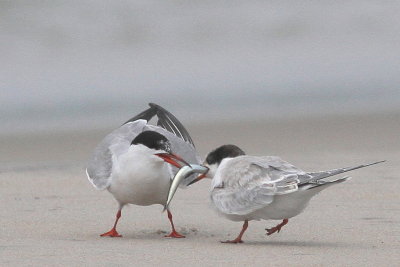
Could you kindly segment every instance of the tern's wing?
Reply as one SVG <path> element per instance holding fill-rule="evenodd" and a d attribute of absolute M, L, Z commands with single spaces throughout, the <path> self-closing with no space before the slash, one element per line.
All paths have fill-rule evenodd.
<path fill-rule="evenodd" d="M 117 157 L 121 154 L 127 151 L 132 141 L 143 129 L 148 121 L 140 119 L 123 125 L 106 136 L 96 147 L 90 159 L 86 170 L 89 181 L 98 189 L 101 190 L 107 188 L 111 182 L 112 160 L 113 156 Z"/>
<path fill-rule="evenodd" d="M 380 163 L 384 162 L 386 161 L 377 161 L 379 162 L 374 162 L 372 163 L 355 166 L 354 167 L 350 167 L 335 169 L 327 171 L 315 172 L 309 172 L 304 175 L 300 176 L 300 184 L 314 183 L 322 179 L 339 174 L 357 169 L 369 166 Z"/>
<path fill-rule="evenodd" d="M 124 123 L 125 124 L 130 123 L 128 122 L 133 122 L 141 119 L 144 120 L 149 121 L 156 115 L 157 111 L 158 110 L 150 105 L 152 104 L 149 104 L 150 106 L 151 107 L 146 110 L 133 117 Z"/>
<path fill-rule="evenodd" d="M 299 182 L 298 175 L 304 174 L 303 171 L 284 161 L 277 157 L 263 157 L 242 156 L 223 162 L 218 169 L 213 180 L 211 198 L 217 209 L 224 213 L 242 215 L 250 213 L 271 203 L 276 195 L 286 194 L 297 191 Z"/>
<path fill-rule="evenodd" d="M 187 162 L 196 164 L 200 164 L 200 159 L 197 155 L 194 143 L 190 135 L 186 129 L 180 121 L 171 113 L 162 107 L 158 105 L 153 103 L 149 103 L 150 108 L 146 110 L 138 115 L 127 121 L 129 122 L 134 121 L 138 119 L 143 119 L 149 121 L 155 116 L 157 117 L 157 126 L 149 124 L 147 124 L 143 131 L 148 130 L 155 131 L 160 133 L 167 137 L 167 138 L 171 143 L 171 148 L 173 152 L 184 158 Z M 174 171 L 174 175 L 176 174 L 177 170 L 175 167 Z"/>
<path fill-rule="evenodd" d="M 153 103 L 148 104 L 152 107 L 157 109 L 158 122 L 157 125 L 169 131 L 174 134 L 178 137 L 182 138 L 184 141 L 189 142 L 194 148 L 194 143 L 191 137 L 188 132 L 185 128 L 176 117 L 165 109 L 160 106 Z"/>
<path fill-rule="evenodd" d="M 101 190 L 107 188 L 111 182 L 112 162 L 113 156 L 118 156 L 127 151 L 132 141 L 138 134 L 142 132 L 144 127 L 147 123 L 156 113 L 156 109 L 151 107 L 137 115 L 126 122 L 121 126 L 106 136 L 96 147 L 89 161 L 86 171 L 89 180 L 97 189 Z"/>
<path fill-rule="evenodd" d="M 194 142 L 186 129 L 178 119 L 171 113 L 162 107 L 158 105 L 153 103 L 149 103 L 150 108 L 146 110 L 134 117 L 128 120 L 126 123 L 138 120 L 139 119 L 143 119 L 149 121 L 156 115 L 158 119 L 157 125 L 162 128 L 172 133 L 176 136 L 193 145 L 194 147 Z"/>
<path fill-rule="evenodd" d="M 98 189 L 104 189 L 108 187 L 110 183 L 112 167 L 112 157 L 117 156 L 127 151 L 133 139 L 141 132 L 147 130 L 157 131 L 165 136 L 170 140 L 173 152 L 179 155 L 190 163 L 200 164 L 200 160 L 197 156 L 193 142 L 188 132 L 175 116 L 160 106 L 150 103 L 150 108 L 130 119 L 117 129 L 105 137 L 98 145 L 95 149 L 90 160 L 86 171 L 90 182 Z M 151 125 L 147 123 L 156 115 L 159 122 L 157 122 L 158 126 Z M 182 184 L 186 184 L 195 178 L 191 179 L 186 179 Z M 173 175 L 176 173 L 177 169 L 173 169 Z"/>

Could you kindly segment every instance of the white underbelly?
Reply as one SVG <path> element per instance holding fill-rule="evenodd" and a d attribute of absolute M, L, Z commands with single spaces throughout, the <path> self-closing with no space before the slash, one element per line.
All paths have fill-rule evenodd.
<path fill-rule="evenodd" d="M 159 179 L 152 179 L 155 177 L 144 177 L 148 180 L 137 180 L 133 179 L 121 181 L 112 182 L 112 183 L 108 190 L 112 193 L 117 201 L 122 204 L 133 204 L 145 206 L 149 205 L 158 204 L 165 204 L 168 195 L 168 191 L 170 183 L 167 179 L 163 179 L 160 176 Z"/>
<path fill-rule="evenodd" d="M 281 220 L 291 218 L 299 214 L 304 211 L 308 204 L 310 199 L 309 197 L 300 196 L 296 193 L 291 194 L 275 196 L 274 201 L 269 205 L 248 215 L 255 219 L 262 219 L 266 220 L 268 219 L 277 220 Z"/>
<path fill-rule="evenodd" d="M 143 162 L 140 164 L 131 160 L 127 163 L 122 159 L 113 171 L 111 183 L 108 189 L 120 204 L 132 204 L 144 206 L 156 204 L 165 204 L 168 194 L 169 187 L 171 182 L 170 173 L 166 164 L 162 161 Z"/>
<path fill-rule="evenodd" d="M 315 187 L 310 189 L 305 189 L 303 188 L 298 191 L 284 195 L 279 195 L 275 196 L 274 201 L 269 205 L 264 208 L 257 211 L 252 214 L 252 216 L 258 217 L 261 219 L 266 219 L 281 220 L 291 218 L 298 215 L 303 212 L 308 205 L 310 200 L 317 194 L 324 189 L 330 186 L 332 184 L 325 184 L 327 185 Z"/>
<path fill-rule="evenodd" d="M 247 214 L 242 215 L 219 213 L 225 217 L 233 221 L 256 220 L 281 220 L 291 218 L 299 214 L 304 211 L 308 204 L 311 198 L 323 189 L 323 186 L 318 188 L 311 189 L 304 191 L 297 191 L 297 192 L 284 195 L 275 195 L 273 202 L 260 209 L 254 211 Z"/>

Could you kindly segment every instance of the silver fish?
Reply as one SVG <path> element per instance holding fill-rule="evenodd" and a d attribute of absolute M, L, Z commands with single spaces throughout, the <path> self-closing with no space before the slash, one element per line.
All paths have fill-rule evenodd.
<path fill-rule="evenodd" d="M 206 174 L 207 173 L 209 169 L 207 167 L 200 165 L 192 164 L 189 166 L 186 165 L 179 169 L 179 170 L 174 177 L 171 183 L 169 190 L 168 197 L 166 203 L 164 207 L 164 211 L 167 209 L 179 185 L 183 179 L 189 176 L 194 173 Z"/>

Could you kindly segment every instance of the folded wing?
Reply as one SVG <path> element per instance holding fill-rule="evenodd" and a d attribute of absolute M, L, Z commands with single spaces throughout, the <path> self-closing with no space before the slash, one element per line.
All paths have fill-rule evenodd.
<path fill-rule="evenodd" d="M 221 169 L 214 179 L 213 188 L 211 195 L 212 200 L 218 210 L 224 213 L 242 215 L 250 213 L 264 207 L 272 202 L 275 195 L 287 194 L 298 190 L 299 175 L 306 174 L 301 170 L 277 157 L 263 157 L 241 156 L 236 158 L 229 160 Z"/>

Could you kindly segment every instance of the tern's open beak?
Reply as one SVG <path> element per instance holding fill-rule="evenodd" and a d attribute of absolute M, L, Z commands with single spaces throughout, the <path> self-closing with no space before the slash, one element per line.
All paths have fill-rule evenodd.
<path fill-rule="evenodd" d="M 188 186 L 193 184 L 201 180 L 202 179 L 204 179 L 206 177 L 207 173 L 202 173 L 204 174 L 201 174 L 195 179 L 188 184 Z"/>
<path fill-rule="evenodd" d="M 182 166 L 181 164 L 176 161 L 178 161 L 182 162 L 185 165 L 190 167 L 190 164 L 184 160 L 184 159 L 177 155 L 172 153 L 158 153 L 154 155 L 161 157 L 165 162 L 169 163 L 174 166 L 178 168 L 181 168 Z"/>

